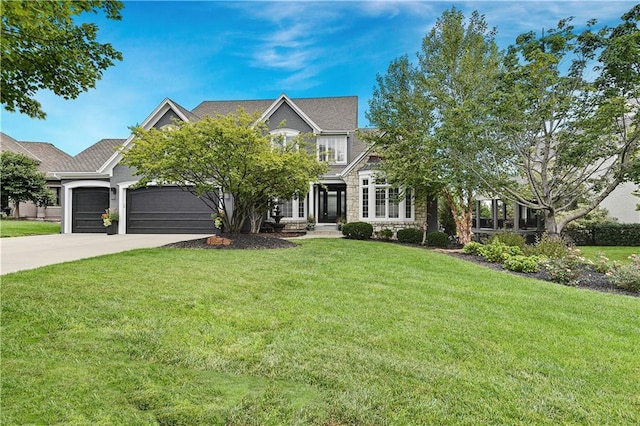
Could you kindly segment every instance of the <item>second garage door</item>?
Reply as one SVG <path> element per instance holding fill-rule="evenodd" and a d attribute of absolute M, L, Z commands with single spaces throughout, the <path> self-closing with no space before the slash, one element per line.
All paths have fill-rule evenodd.
<path fill-rule="evenodd" d="M 217 232 L 211 217 L 212 210 L 198 198 L 192 194 L 177 187 L 148 187 L 139 189 L 127 191 L 127 233 L 138 234 L 145 233 L 149 234 L 190 233 L 207 233 L 212 234 Z"/>

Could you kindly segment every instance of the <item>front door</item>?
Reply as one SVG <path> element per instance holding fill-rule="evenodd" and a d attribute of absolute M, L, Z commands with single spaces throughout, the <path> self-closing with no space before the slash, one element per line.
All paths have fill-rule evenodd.
<path fill-rule="evenodd" d="M 327 185 L 324 187 L 319 187 L 318 198 L 318 211 L 319 215 L 318 222 L 323 223 L 336 223 L 339 217 L 346 217 L 346 185 Z"/>

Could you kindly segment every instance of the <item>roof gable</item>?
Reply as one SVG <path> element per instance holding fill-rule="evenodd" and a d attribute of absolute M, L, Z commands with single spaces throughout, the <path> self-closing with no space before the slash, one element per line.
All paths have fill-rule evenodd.
<path fill-rule="evenodd" d="M 305 115 L 308 120 L 324 131 L 348 130 L 352 131 L 357 129 L 358 105 L 357 96 L 339 97 L 305 98 L 289 98 L 286 94 L 282 94 L 275 101 L 269 100 L 241 100 L 219 101 L 204 101 L 192 110 L 193 114 L 201 118 L 206 116 L 225 115 L 236 112 L 239 107 L 251 114 L 256 113 L 268 119 L 286 97 L 289 106 Z"/>

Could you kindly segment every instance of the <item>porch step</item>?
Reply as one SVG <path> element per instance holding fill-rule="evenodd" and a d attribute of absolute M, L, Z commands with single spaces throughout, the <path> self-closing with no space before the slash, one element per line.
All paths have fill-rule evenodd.
<path fill-rule="evenodd" d="M 339 232 L 337 224 L 316 224 L 313 232 L 319 232 L 317 233 L 328 232 Z"/>

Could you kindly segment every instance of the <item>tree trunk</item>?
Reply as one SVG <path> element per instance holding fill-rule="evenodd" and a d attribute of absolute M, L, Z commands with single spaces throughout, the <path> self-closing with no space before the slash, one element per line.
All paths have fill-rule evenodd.
<path fill-rule="evenodd" d="M 20 211 L 19 206 L 20 202 L 14 202 L 14 206 L 13 217 L 17 219 L 20 219 Z"/>
<path fill-rule="evenodd" d="M 250 222 L 250 228 L 251 226 L 250 233 L 255 234 L 259 233 L 260 228 L 262 221 L 262 214 L 256 212 L 255 208 L 252 208 L 250 212 L 249 218 Z"/>
<path fill-rule="evenodd" d="M 555 212 L 550 210 L 544 210 L 545 224 L 545 232 L 551 236 L 559 235 L 561 231 L 558 226 L 556 219 Z"/>
<path fill-rule="evenodd" d="M 456 227 L 459 243 L 463 245 L 466 244 L 472 240 L 472 219 L 473 203 L 472 199 L 460 200 L 460 202 L 456 202 L 451 192 L 447 190 L 443 190 L 444 194 L 450 207 Z"/>

